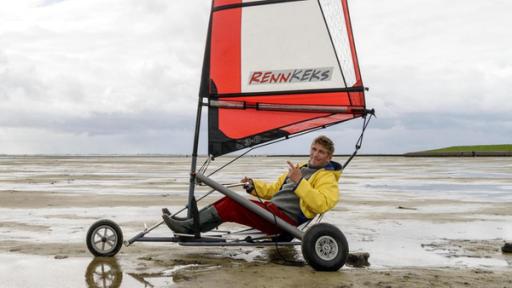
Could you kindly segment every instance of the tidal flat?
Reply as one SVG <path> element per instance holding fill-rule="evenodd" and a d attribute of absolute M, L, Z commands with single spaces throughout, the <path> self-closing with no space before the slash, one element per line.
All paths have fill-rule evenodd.
<path fill-rule="evenodd" d="M 304 262 L 300 248 L 274 247 L 214 247 L 204 248 L 184 247 L 169 243 L 138 243 L 124 248 L 115 258 L 93 258 L 86 248 L 85 237 L 90 225 L 100 219 L 111 219 L 121 226 L 125 238 L 129 238 L 145 228 L 160 221 L 162 206 L 176 212 L 186 204 L 190 158 L 166 156 L 0 156 L 0 271 L 1 287 L 219 287 L 234 286 L 261 287 L 265 286 L 286 287 L 512 287 L 512 255 L 500 252 L 501 246 L 512 239 L 512 157 L 450 158 L 356 157 L 340 179 L 341 202 L 321 220 L 336 225 L 344 232 L 352 252 L 369 252 L 370 267 L 360 268 L 347 265 L 335 273 L 316 272 Z M 306 157 L 268 157 L 244 157 L 212 177 L 220 183 L 234 183 L 244 176 L 272 181 L 288 169 L 285 161 L 304 162 Z M 208 171 L 213 171 L 231 159 L 227 157 L 211 162 Z M 171 230 L 162 226 L 154 231 L 155 236 L 172 236 Z M 217 199 L 220 195 L 215 194 L 198 204 L 202 206 Z M 205 187 L 198 187 L 198 197 L 208 191 Z M 226 224 L 221 228 L 238 229 L 238 225 Z"/>

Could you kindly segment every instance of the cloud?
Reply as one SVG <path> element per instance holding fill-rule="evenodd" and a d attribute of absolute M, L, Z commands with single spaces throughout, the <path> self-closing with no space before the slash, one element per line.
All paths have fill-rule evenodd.
<path fill-rule="evenodd" d="M 396 110 L 416 111 L 451 110 L 463 107 L 473 112 L 480 111 L 498 110 L 502 112 L 512 110 L 512 104 L 506 100 L 512 84 L 509 80 L 512 75 L 512 50 L 508 48 L 512 37 L 512 32 L 509 28 L 512 24 L 512 20 L 506 15 L 512 7 L 512 3 L 504 1 L 446 1 L 422 1 L 409 2 L 399 1 L 352 1 L 351 5 L 358 45 L 363 74 L 367 84 L 377 96 L 371 93 L 368 98 L 369 103 L 377 98 L 378 104 L 384 104 Z"/>
<path fill-rule="evenodd" d="M 194 23 L 182 15 L 195 16 L 196 12 L 182 2 L 180 7 L 172 1 L 130 1 L 93 1 L 67 1 L 48 6 L 27 8 L 27 16 L 19 15 L 18 19 L 1 21 L 5 30 L 1 41 L 2 77 L 1 89 L 3 100 L 9 100 L 1 107 L 12 108 L 43 100 L 50 110 L 62 106 L 84 112 L 134 111 L 163 106 L 169 111 L 180 110 L 196 100 L 204 43 L 198 39 L 205 31 L 190 37 L 190 33 L 200 28 L 206 30 L 206 17 L 196 18 Z"/>
<path fill-rule="evenodd" d="M 5 1 L 0 6 L 0 140 L 0 153 L 190 153 L 210 1 L 160 0 L 26 0 L 22 1 Z M 368 128 L 362 153 L 397 153 L 460 144 L 512 143 L 509 94 L 512 89 L 512 42 L 512 21 L 508 14 L 512 9 L 511 1 L 465 1 L 461 0 L 375 1 L 350 1 L 351 13 L 364 82 L 371 89 L 367 96 L 368 106 L 376 109 L 378 117 Z M 350 153 L 360 132 L 360 122 L 353 122 L 333 127 L 323 132 L 336 138 L 341 153 Z M 260 153 L 303 153 L 313 135 L 262 149 Z"/>

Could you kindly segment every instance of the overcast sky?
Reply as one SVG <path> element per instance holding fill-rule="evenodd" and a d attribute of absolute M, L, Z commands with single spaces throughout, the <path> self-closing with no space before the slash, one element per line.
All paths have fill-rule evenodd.
<path fill-rule="evenodd" d="M 0 154 L 95 154 L 156 153 L 189 154 L 191 150 L 197 98 L 210 3 L 204 0 L 0 0 Z M 502 0 L 353 0 L 349 3 L 364 83 L 371 89 L 367 96 L 367 106 L 376 109 L 378 118 L 371 121 L 361 153 L 398 153 L 456 145 L 512 143 L 512 19 L 512 1 Z M 322 131 L 336 140 L 338 153 L 350 153 L 358 137 L 361 121 L 339 125 Z M 305 153 L 313 134 L 260 150 L 255 153 Z M 206 144 L 203 140 L 201 152 L 206 152 Z"/>

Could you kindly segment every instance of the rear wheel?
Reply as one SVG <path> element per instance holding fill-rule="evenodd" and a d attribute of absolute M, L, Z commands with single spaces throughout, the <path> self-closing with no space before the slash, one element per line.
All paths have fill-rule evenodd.
<path fill-rule="evenodd" d="M 88 231 L 86 240 L 87 246 L 90 252 L 95 256 L 111 257 L 117 254 L 121 248 L 123 241 L 123 237 L 122 232 L 119 226 L 114 222 L 110 220 L 103 219 L 96 222 L 90 227 Z"/>
<path fill-rule="evenodd" d="M 302 243 L 302 252 L 305 259 L 315 270 L 322 271 L 337 271 L 344 265 L 348 256 L 349 247 L 346 239 L 343 233 L 338 228 L 333 225 L 325 223 L 321 223 L 312 226 L 311 228 L 306 231 Z"/>

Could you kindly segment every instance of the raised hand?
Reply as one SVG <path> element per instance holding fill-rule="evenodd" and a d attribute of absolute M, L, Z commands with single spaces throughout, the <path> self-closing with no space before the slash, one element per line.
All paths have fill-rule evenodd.
<path fill-rule="evenodd" d="M 289 161 L 287 161 L 287 162 L 289 166 L 289 171 L 288 176 L 293 182 L 298 183 L 302 178 L 302 174 L 300 170 L 299 164 L 295 164 L 295 165 Z"/>

